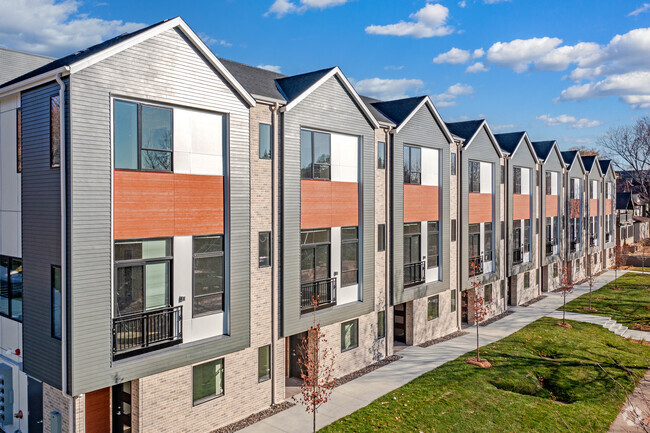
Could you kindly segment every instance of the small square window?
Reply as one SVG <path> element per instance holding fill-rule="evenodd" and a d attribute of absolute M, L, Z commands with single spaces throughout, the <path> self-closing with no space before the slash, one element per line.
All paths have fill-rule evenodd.
<path fill-rule="evenodd" d="M 220 396 L 224 395 L 224 359 L 217 360 L 193 366 L 193 403 L 196 405 Z"/>
<path fill-rule="evenodd" d="M 259 268 L 271 266 L 271 232 L 259 232 Z"/>
<path fill-rule="evenodd" d="M 345 322 L 341 324 L 341 353 L 358 347 L 358 319 L 356 319 L 351 321 Z"/>
<path fill-rule="evenodd" d="M 258 382 L 262 382 L 271 379 L 271 354 L 270 345 L 266 345 L 258 349 Z"/>
<path fill-rule="evenodd" d="M 379 141 L 377 144 L 377 168 L 380 169 L 385 169 L 385 161 L 386 147 L 385 142 Z"/>
<path fill-rule="evenodd" d="M 451 175 L 456 175 L 457 156 L 457 154 L 453 152 L 451 154 L 451 168 L 450 166 L 451 171 Z"/>
<path fill-rule="evenodd" d="M 484 286 L 484 300 L 486 304 L 489 303 L 491 303 L 493 299 L 492 288 L 492 284 L 486 284 L 488 285 Z"/>
<path fill-rule="evenodd" d="M 435 319 L 439 317 L 439 295 L 436 295 L 428 298 L 427 319 L 428 321 Z"/>
<path fill-rule="evenodd" d="M 384 224 L 379 224 L 378 227 L 378 251 L 380 252 L 385 251 L 386 247 L 386 225 Z"/>
<path fill-rule="evenodd" d="M 456 289 L 452 289 L 451 292 L 450 297 L 451 305 L 451 312 L 455 312 L 457 308 L 457 293 Z"/>
<path fill-rule="evenodd" d="M 271 124 L 259 123 L 259 159 L 271 159 L 271 151 L 272 131 Z"/>
<path fill-rule="evenodd" d="M 452 219 L 451 222 L 451 241 L 454 242 L 456 241 L 457 237 L 456 233 L 457 229 L 457 221 L 456 219 Z"/>
<path fill-rule="evenodd" d="M 386 328 L 385 311 L 380 311 L 377 313 L 378 329 L 377 334 L 377 338 L 380 339 L 384 338 L 386 335 Z"/>

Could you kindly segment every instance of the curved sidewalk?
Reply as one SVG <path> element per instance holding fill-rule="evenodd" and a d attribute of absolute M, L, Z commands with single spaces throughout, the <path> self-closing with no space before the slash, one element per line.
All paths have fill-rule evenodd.
<path fill-rule="evenodd" d="M 410 346 L 398 353 L 404 357 L 399 360 L 334 389 L 329 402 L 319 409 L 317 415 L 317 427 L 321 428 L 367 405 L 378 398 L 425 373 L 461 356 L 476 348 L 476 335 L 471 333 L 425 348 Z M 562 306 L 562 294 L 548 292 L 545 298 L 527 307 L 511 307 L 514 313 L 482 328 L 480 334 L 480 345 L 487 345 L 506 337 L 544 316 L 552 315 L 554 311 Z M 310 432 L 312 423 L 311 415 L 307 413 L 300 404 L 256 423 L 240 431 L 247 433 L 293 433 Z M 597 290 L 614 279 L 614 271 L 607 271 L 597 277 L 593 290 Z M 567 302 L 589 291 L 588 285 L 582 284 L 576 286 L 573 292 L 567 296 Z M 619 278 L 626 271 L 618 271 Z"/>

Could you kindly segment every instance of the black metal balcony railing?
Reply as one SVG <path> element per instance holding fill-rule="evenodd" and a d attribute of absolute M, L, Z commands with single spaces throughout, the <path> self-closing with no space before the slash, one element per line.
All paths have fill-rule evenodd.
<path fill-rule="evenodd" d="M 425 282 L 425 261 L 415 262 L 404 265 L 404 287 L 414 286 Z"/>
<path fill-rule="evenodd" d="M 113 319 L 113 356 L 117 359 L 168 346 L 182 342 L 182 306 L 162 308 L 123 316 Z"/>
<path fill-rule="evenodd" d="M 313 300 L 317 300 L 317 309 L 324 308 L 334 305 L 336 302 L 337 277 L 333 278 L 329 278 L 307 282 L 301 284 L 301 312 L 313 311 L 314 307 Z"/>
<path fill-rule="evenodd" d="M 570 250 L 570 252 L 575 252 L 576 250 L 577 245 L 577 241 L 576 239 L 572 239 L 569 244 Z"/>
<path fill-rule="evenodd" d="M 517 249 L 513 249 L 513 264 L 519 264 L 523 262 L 523 250 L 520 248 L 515 248 Z"/>
<path fill-rule="evenodd" d="M 554 245 L 553 242 L 546 242 L 546 256 L 550 256 L 553 255 L 553 249 Z"/>
<path fill-rule="evenodd" d="M 471 257 L 469 260 L 469 274 L 470 278 L 472 276 L 479 275 L 483 273 L 483 259 L 480 255 L 479 257 Z"/>

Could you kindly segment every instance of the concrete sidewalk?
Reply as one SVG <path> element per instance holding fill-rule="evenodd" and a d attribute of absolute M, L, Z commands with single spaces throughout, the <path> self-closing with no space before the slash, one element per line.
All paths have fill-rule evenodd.
<path fill-rule="evenodd" d="M 424 348 L 411 345 L 399 353 L 403 358 L 337 388 L 333 392 L 329 402 L 319 409 L 317 415 L 317 427 L 321 428 L 369 404 L 378 398 L 435 368 L 475 349 L 476 345 L 475 334 L 469 327 L 470 334 Z M 555 310 L 562 306 L 562 296 L 558 293 L 544 293 L 547 297 L 527 307 L 511 307 L 514 313 L 482 328 L 480 332 L 480 345 L 487 345 L 506 337 L 542 317 L 552 315 Z M 269 433 L 280 432 L 291 433 L 310 432 L 312 424 L 311 415 L 307 413 L 300 404 L 241 430 L 246 433 Z M 614 271 L 607 271 L 597 277 L 593 290 L 597 290 L 614 279 Z M 573 292 L 567 296 L 567 302 L 589 291 L 588 285 L 582 284 L 576 286 Z M 619 277 L 626 271 L 619 271 Z"/>
<path fill-rule="evenodd" d="M 566 319 L 600 325 L 614 333 L 623 337 L 638 340 L 650 341 L 650 332 L 629 329 L 623 325 L 618 323 L 610 318 L 611 317 L 579 313 L 571 312 L 566 312 Z M 558 319 L 562 319 L 562 311 L 556 311 L 546 316 Z"/>

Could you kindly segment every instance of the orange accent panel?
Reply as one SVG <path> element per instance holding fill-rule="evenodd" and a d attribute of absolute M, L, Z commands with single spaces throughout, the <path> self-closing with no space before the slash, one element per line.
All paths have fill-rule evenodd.
<path fill-rule="evenodd" d="M 178 235 L 209 234 L 224 233 L 224 194 L 222 176 L 211 176 L 115 170 L 114 175 L 113 221 L 114 227 L 114 239 L 124 239 L 158 237 L 168 237 Z"/>
<path fill-rule="evenodd" d="M 530 195 L 517 194 L 513 194 L 513 220 L 517 220 L 530 219 Z"/>
<path fill-rule="evenodd" d="M 551 217 L 558 216 L 558 195 L 545 195 L 545 217 Z"/>
<path fill-rule="evenodd" d="M 612 214 L 612 209 L 613 205 L 612 203 L 612 199 L 606 199 L 605 202 L 605 214 L 608 215 Z"/>
<path fill-rule="evenodd" d="M 493 218 L 492 211 L 493 194 L 479 193 L 469 193 L 469 210 L 468 219 L 469 224 L 485 222 L 492 222 Z"/>
<path fill-rule="evenodd" d="M 414 185 L 406 184 L 404 187 L 404 222 L 437 221 L 439 218 L 439 187 L 435 186 L 421 185 Z"/>
<path fill-rule="evenodd" d="M 598 209 L 598 199 L 590 199 L 589 202 L 589 215 L 592 216 L 596 216 L 599 214 Z"/>
<path fill-rule="evenodd" d="M 339 182 L 312 180 L 301 180 L 301 229 L 335 227 L 358 226 L 359 219 L 358 182 Z"/>
<path fill-rule="evenodd" d="M 580 210 L 580 200 L 578 199 L 570 199 L 570 218 L 579 218 L 581 213 Z"/>
<path fill-rule="evenodd" d="M 85 394 L 85 431 L 88 433 L 104 433 L 110 431 L 110 417 L 111 413 L 110 396 L 110 388 L 106 388 L 90 392 Z"/>

